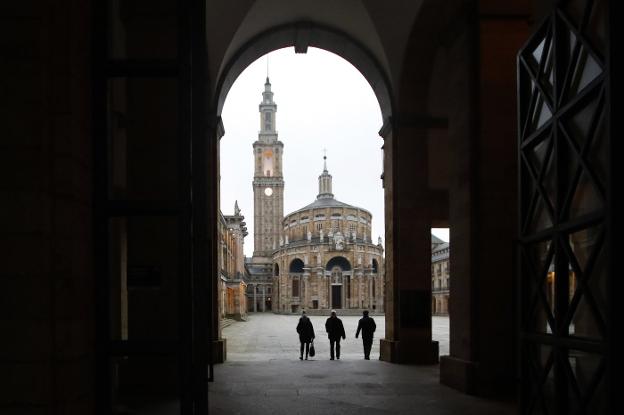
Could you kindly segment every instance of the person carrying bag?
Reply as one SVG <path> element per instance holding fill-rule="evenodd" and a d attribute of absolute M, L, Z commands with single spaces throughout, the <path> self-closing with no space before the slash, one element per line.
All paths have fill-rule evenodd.
<path fill-rule="evenodd" d="M 296 330 L 299 335 L 300 343 L 300 360 L 304 360 L 303 359 L 304 344 L 306 353 L 305 360 L 308 360 L 308 355 L 314 356 L 314 352 L 310 353 L 310 343 L 314 340 L 315 336 L 314 330 L 311 322 L 304 310 L 297 326 Z"/>

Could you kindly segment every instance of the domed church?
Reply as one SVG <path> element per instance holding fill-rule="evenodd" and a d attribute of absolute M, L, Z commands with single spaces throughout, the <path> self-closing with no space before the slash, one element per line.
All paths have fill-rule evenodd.
<path fill-rule="evenodd" d="M 282 166 L 284 144 L 278 140 L 276 125 L 277 106 L 273 100 L 270 81 L 267 76 L 262 102 L 259 106 L 261 127 L 258 139 L 253 145 L 255 165 L 253 185 L 254 193 L 254 253 L 247 266 L 250 276 L 248 294 L 250 311 L 271 311 L 281 313 L 296 313 L 303 309 L 310 310 L 345 309 L 383 311 L 384 298 L 383 253 L 381 238 L 374 244 L 371 238 L 372 214 L 365 209 L 337 201 L 332 192 L 332 176 L 328 173 L 326 155 L 322 173 L 319 177 L 319 192 L 314 202 L 287 215 L 283 215 L 284 182 Z"/>
<path fill-rule="evenodd" d="M 383 311 L 383 249 L 380 237 L 375 245 L 371 239 L 371 227 L 372 215 L 367 210 L 338 201 L 332 193 L 332 178 L 327 169 L 325 156 L 324 169 L 319 178 L 319 192 L 314 202 L 285 216 L 283 220 L 283 231 L 278 248 L 273 255 L 275 266 L 273 291 L 277 300 L 276 309 L 282 312 L 297 312 L 301 309 L 365 309 Z"/>

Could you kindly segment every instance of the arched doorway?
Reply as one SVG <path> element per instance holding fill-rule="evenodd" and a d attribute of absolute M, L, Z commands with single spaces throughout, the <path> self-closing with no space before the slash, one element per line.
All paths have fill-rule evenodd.
<path fill-rule="evenodd" d="M 330 301 L 330 308 L 335 309 L 340 309 L 345 307 L 346 300 L 345 281 L 351 278 L 352 272 L 351 273 L 352 268 L 350 262 L 345 257 L 339 256 L 335 256 L 329 260 L 325 268 L 326 269 L 325 273 L 328 278 L 328 297 Z"/>
<path fill-rule="evenodd" d="M 300 258 L 296 258 L 291 261 L 289 268 L 289 283 L 287 288 L 290 292 L 290 297 L 292 301 L 289 312 L 290 311 L 294 313 L 298 312 L 300 307 L 300 299 L 304 296 L 303 289 L 304 289 L 303 284 L 302 278 L 304 270 L 304 262 Z"/>
<path fill-rule="evenodd" d="M 364 77 L 374 92 L 382 117 L 379 127 L 384 131 L 384 139 L 391 134 L 391 121 L 393 110 L 393 99 L 386 62 L 380 62 L 377 56 L 350 35 L 334 28 L 313 22 L 295 22 L 269 29 L 252 37 L 233 53 L 229 53 L 228 59 L 220 65 L 213 104 L 216 111 L 216 136 L 220 139 L 227 127 L 221 117 L 227 95 L 239 75 L 253 62 L 269 52 L 289 46 L 294 46 L 297 53 L 307 53 L 308 48 L 313 47 L 334 53 L 352 64 Z M 327 278 L 327 302 L 319 295 L 319 299 L 309 298 L 308 308 L 322 307 L 348 307 L 349 295 L 352 284 L 353 271 L 341 269 L 342 275 L 335 278 L 333 283 Z M 298 272 L 294 272 L 288 269 L 288 283 L 279 282 L 274 285 L 274 300 L 277 305 L 273 308 L 279 312 L 298 312 L 295 300 L 289 305 L 282 299 L 290 292 L 301 301 L 305 300 L 304 293 L 308 292 L 305 277 Z M 379 295 L 379 300 L 366 300 L 360 301 L 352 300 L 352 307 L 382 308 L 385 283 L 381 282 L 376 286 L 374 281 L 371 277 L 365 284 L 368 288 L 369 296 Z M 379 263 L 367 259 L 365 266 L 373 268 L 373 273 L 379 276 L 384 275 Z M 391 169 L 392 165 L 391 159 L 385 158 L 383 170 Z M 385 278 L 391 279 L 392 275 L 385 274 Z M 282 281 L 286 275 L 277 279 Z M 288 264 L 281 264 L 285 269 Z"/>

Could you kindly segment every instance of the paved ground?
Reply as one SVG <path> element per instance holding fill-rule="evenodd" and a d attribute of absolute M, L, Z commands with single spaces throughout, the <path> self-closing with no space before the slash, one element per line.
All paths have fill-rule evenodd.
<path fill-rule="evenodd" d="M 270 313 L 251 313 L 247 322 L 236 322 L 223 330 L 223 335 L 227 340 L 227 361 L 258 361 L 289 360 L 298 359 L 299 353 L 299 343 L 296 327 L 299 316 L 289 315 L 277 315 Z M 347 338 L 341 342 L 341 359 L 363 359 L 363 351 L 361 338 L 355 339 L 355 333 L 359 317 L 353 316 L 339 316 L 342 320 L 345 327 Z M 310 316 L 316 335 L 315 347 L 317 352 L 316 360 L 329 358 L 329 345 L 324 326 L 327 317 Z M 448 317 L 433 317 L 433 339 L 439 341 L 440 355 L 448 355 L 449 339 L 448 333 L 449 327 Z M 385 321 L 383 316 L 373 316 L 377 325 L 370 359 L 379 359 L 379 339 L 385 336 Z"/>
<path fill-rule="evenodd" d="M 233 324 L 224 330 L 224 335 L 228 340 L 228 363 L 215 366 L 215 382 L 209 385 L 210 409 L 213 414 L 315 414 L 432 414 L 510 415 L 517 413 L 513 404 L 491 402 L 462 394 L 439 384 L 439 366 L 413 366 L 390 364 L 379 360 L 379 338 L 384 331 L 383 317 L 375 317 L 378 329 L 370 361 L 363 360 L 361 341 L 354 338 L 358 317 L 342 317 L 348 337 L 344 342 L 341 360 L 330 361 L 324 326 L 325 317 L 311 317 L 317 336 L 317 357 L 308 361 L 298 361 L 298 339 L 295 329 L 298 317 L 267 314 L 255 314 L 246 322 Z M 448 319 L 434 317 L 434 339 L 439 340 L 442 355 L 448 353 Z"/>
<path fill-rule="evenodd" d="M 379 360 L 379 339 L 384 331 L 383 316 L 375 317 L 378 333 L 369 362 L 363 359 L 361 341 L 354 338 L 358 317 L 342 317 L 348 337 L 343 346 L 341 360 L 330 361 L 324 326 L 325 317 L 311 317 L 317 336 L 317 357 L 304 362 L 298 359 L 298 339 L 295 329 L 298 317 L 268 314 L 253 314 L 247 322 L 237 322 L 223 330 L 228 346 L 228 362 L 215 366 L 215 381 L 209 384 L 210 414 L 297 415 L 316 415 L 335 414 L 358 415 L 420 414 L 425 415 L 512 415 L 518 413 L 514 404 L 488 401 L 462 394 L 439 383 L 439 365 L 417 366 L 391 364 Z M 178 401 L 162 397 L 141 397 L 117 413 L 139 415 L 174 415 L 180 413 Z M 448 318 L 434 317 L 433 324 L 434 339 L 440 341 L 441 354 L 448 354 Z"/>

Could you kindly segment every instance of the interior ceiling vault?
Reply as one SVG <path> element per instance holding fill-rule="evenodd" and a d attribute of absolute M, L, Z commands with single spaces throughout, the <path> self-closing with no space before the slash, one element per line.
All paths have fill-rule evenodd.
<path fill-rule="evenodd" d="M 389 8 L 385 1 L 383 7 L 375 0 L 347 0 L 343 1 L 319 0 L 312 2 L 305 0 L 242 0 L 234 2 L 226 0 L 210 0 L 207 15 L 207 39 L 210 77 L 215 86 L 228 64 L 243 46 L 261 34 L 276 27 L 303 21 L 341 31 L 367 49 L 379 64 L 389 80 L 393 89 L 397 87 L 406 46 L 413 23 L 424 1 L 393 2 L 394 6 Z M 376 30 L 383 26 L 383 31 Z"/>

